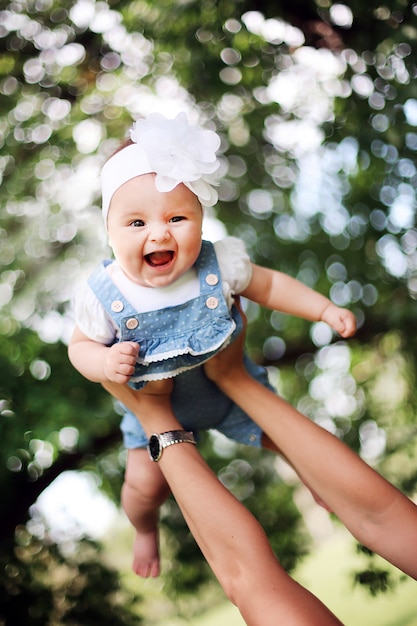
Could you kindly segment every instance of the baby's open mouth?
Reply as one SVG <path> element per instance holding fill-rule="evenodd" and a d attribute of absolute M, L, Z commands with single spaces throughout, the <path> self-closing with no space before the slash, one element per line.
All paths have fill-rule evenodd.
<path fill-rule="evenodd" d="M 172 260 L 174 255 L 174 251 L 170 251 L 161 251 L 152 253 L 145 255 L 145 260 L 147 264 L 153 267 L 160 267 L 169 264 Z"/>

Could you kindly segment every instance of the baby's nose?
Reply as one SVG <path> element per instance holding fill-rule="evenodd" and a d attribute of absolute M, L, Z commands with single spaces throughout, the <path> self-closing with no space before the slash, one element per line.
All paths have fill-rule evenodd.
<path fill-rule="evenodd" d="M 152 241 L 165 241 L 169 239 L 170 235 L 169 230 L 166 224 L 156 224 L 152 226 L 151 235 L 150 237 Z"/>

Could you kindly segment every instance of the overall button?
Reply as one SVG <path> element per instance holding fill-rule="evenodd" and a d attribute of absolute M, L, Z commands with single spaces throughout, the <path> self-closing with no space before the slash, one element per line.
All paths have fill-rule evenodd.
<path fill-rule="evenodd" d="M 138 327 L 139 323 L 137 319 L 133 318 L 131 318 L 126 321 L 126 327 L 130 330 L 132 330 Z"/>
<path fill-rule="evenodd" d="M 205 278 L 207 284 L 213 286 L 217 284 L 218 284 L 219 280 L 218 276 L 215 274 L 211 273 L 206 276 L 206 280 Z"/>
<path fill-rule="evenodd" d="M 213 296 L 212 296 L 208 298 L 207 297 L 206 304 L 207 308 L 212 309 L 218 308 L 217 307 L 219 303 L 217 298 Z"/>
<path fill-rule="evenodd" d="M 123 302 L 119 300 L 116 300 L 112 302 L 111 307 L 112 311 L 117 312 L 115 313 L 121 312 L 124 308 Z"/>

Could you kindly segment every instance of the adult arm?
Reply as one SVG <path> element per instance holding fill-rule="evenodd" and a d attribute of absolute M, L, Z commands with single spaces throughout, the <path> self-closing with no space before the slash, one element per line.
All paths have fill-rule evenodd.
<path fill-rule="evenodd" d="M 340 626 L 341 622 L 314 596 L 288 576 L 274 556 L 264 531 L 249 511 L 223 486 L 204 460 L 194 445 L 184 443 L 167 447 L 163 452 L 159 465 L 194 537 L 229 599 L 238 607 L 246 623 L 250 626 L 275 626 L 280 623 L 289 626 Z M 129 387 L 106 383 L 104 387 L 140 417 L 143 428 L 148 435 L 182 428 L 172 411 L 168 393 L 161 393 L 164 384 L 156 385 L 156 394 L 152 394 L 152 385 L 148 385 L 148 393 L 141 396 L 139 406 L 137 394 Z"/>
<path fill-rule="evenodd" d="M 358 540 L 412 577 L 417 579 L 417 508 L 414 503 L 370 467 L 356 454 L 336 437 L 310 420 L 281 398 L 255 381 L 244 368 L 241 356 L 242 346 L 239 340 L 208 362 L 205 367 L 208 375 L 235 403 L 243 408 L 261 427 L 310 487 L 335 513 Z"/>

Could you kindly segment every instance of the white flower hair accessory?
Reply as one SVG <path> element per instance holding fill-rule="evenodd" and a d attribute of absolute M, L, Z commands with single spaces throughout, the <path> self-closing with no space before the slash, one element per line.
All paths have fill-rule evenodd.
<path fill-rule="evenodd" d="M 186 114 L 182 112 L 173 119 L 169 119 L 158 113 L 150 114 L 146 119 L 136 121 L 130 130 L 130 137 L 133 143 L 117 152 L 107 161 L 102 170 L 103 217 L 106 223 L 111 200 L 114 194 L 120 186 L 137 176 L 148 173 L 155 173 L 155 185 L 159 192 L 169 192 L 182 182 L 196 195 L 203 206 L 213 206 L 219 197 L 213 186 L 218 184 L 219 161 L 215 155 L 221 143 L 218 135 L 212 131 L 189 125 Z"/>

